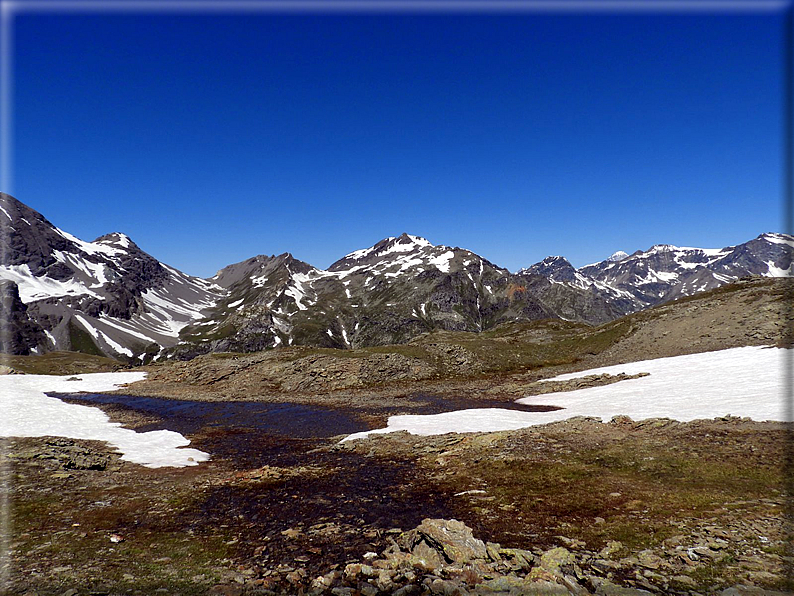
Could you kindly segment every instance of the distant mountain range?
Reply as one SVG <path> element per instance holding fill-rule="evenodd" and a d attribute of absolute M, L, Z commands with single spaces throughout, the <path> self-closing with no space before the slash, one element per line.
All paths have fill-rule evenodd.
<path fill-rule="evenodd" d="M 438 329 L 481 332 L 506 322 L 558 317 L 595 325 L 667 301 L 724 285 L 745 276 L 791 276 L 794 237 L 770 232 L 738 245 L 715 250 L 658 245 L 629 255 L 619 251 L 603 261 L 576 269 L 564 257 L 551 256 L 514 274 L 465 249 L 434 245 L 424 238 L 402 234 L 345 256 L 323 271 L 284 253 L 278 256 L 259 256 L 225 267 L 209 280 L 190 276 L 164 264 L 141 250 L 128 236 L 114 232 L 87 243 L 59 229 L 38 213 L 9 195 L 0 192 L 0 352 L 15 354 L 39 354 L 56 350 L 72 350 L 143 362 L 162 357 L 188 358 L 211 351 L 256 351 L 290 344 L 348 348 L 406 342 L 419 334 Z"/>

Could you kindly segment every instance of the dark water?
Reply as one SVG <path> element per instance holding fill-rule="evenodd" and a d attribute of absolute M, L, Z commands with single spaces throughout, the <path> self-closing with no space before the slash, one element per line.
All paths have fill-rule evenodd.
<path fill-rule="evenodd" d="M 254 468 L 266 465 L 299 465 L 306 456 L 305 451 L 331 437 L 369 430 L 372 426 L 357 417 L 374 412 L 352 408 L 340 409 L 290 403 L 268 403 L 244 401 L 213 402 L 180 400 L 112 394 L 50 394 L 70 403 L 100 407 L 114 419 L 113 410 L 120 408 L 141 413 L 158 421 L 135 428 L 141 432 L 166 429 L 176 431 L 190 438 L 193 446 L 211 454 L 212 458 L 232 460 L 238 467 Z M 504 401 L 445 397 L 423 394 L 415 394 L 406 398 L 413 408 L 393 404 L 375 412 L 384 418 L 384 423 L 375 427 L 385 426 L 385 416 L 409 412 L 416 414 L 432 414 L 470 408 L 501 408 L 528 411 L 546 411 L 560 409 L 553 406 L 539 405 L 526 406 Z"/>
<path fill-rule="evenodd" d="M 318 406 L 289 403 L 268 403 L 244 401 L 213 402 L 180 400 L 112 394 L 50 394 L 75 404 L 120 407 L 158 418 L 159 422 L 146 425 L 137 430 L 142 431 L 166 429 L 186 434 L 223 429 L 241 431 L 249 430 L 270 435 L 301 439 L 320 439 L 367 430 L 372 428 L 355 415 L 365 413 L 354 409 L 336 409 Z M 386 416 L 399 413 L 432 414 L 470 408 L 499 408 L 526 411 L 547 411 L 560 409 L 549 405 L 522 405 L 512 402 L 442 397 L 424 394 L 414 394 L 409 399 L 413 407 L 407 408 L 393 405 L 382 410 L 381 414 Z"/>
<path fill-rule="evenodd" d="M 368 430 L 368 426 L 358 420 L 348 412 L 321 407 L 288 403 L 232 402 L 212 402 L 175 400 L 114 394 L 74 394 L 68 395 L 48 394 L 68 401 L 85 405 L 115 405 L 160 418 L 162 422 L 148 425 L 137 430 L 144 431 L 166 429 L 188 434 L 213 428 L 248 429 L 297 438 L 322 438 Z"/>

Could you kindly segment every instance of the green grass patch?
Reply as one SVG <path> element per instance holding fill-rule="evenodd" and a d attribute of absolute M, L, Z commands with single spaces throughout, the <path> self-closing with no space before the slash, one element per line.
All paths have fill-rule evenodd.
<path fill-rule="evenodd" d="M 1 355 L 0 362 L 18 371 L 28 374 L 41 374 L 64 375 L 98 372 L 111 372 L 123 367 L 122 363 L 109 357 L 73 352 L 58 351 L 41 355 L 29 356 L 21 356 Z"/>
<path fill-rule="evenodd" d="M 87 332 L 76 325 L 70 320 L 68 324 L 70 343 L 73 350 L 81 353 L 102 356 L 106 355 L 97 347 L 92 338 Z"/>

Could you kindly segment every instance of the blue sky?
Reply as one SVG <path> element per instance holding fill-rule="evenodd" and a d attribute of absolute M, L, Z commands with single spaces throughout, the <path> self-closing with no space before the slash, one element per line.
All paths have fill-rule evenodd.
<path fill-rule="evenodd" d="M 18 14 L 15 21 L 14 158 L 13 194 L 67 231 L 88 240 L 111 231 L 123 231 L 154 257 L 189 273 L 208 277 L 223 266 L 259 254 L 289 253 L 321 268 L 346 254 L 405 231 L 441 244 L 465 247 L 512 271 L 558 253 L 578 266 L 602 259 L 619 249 L 629 252 L 659 243 L 715 247 L 746 241 L 765 231 L 782 231 L 782 14 L 347 14 L 59 14 Z"/>

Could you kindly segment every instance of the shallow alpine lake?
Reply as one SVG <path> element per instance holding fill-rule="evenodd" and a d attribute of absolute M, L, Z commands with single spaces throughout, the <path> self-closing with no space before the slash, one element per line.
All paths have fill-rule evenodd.
<path fill-rule="evenodd" d="M 230 428 L 249 429 L 296 438 L 324 438 L 366 430 L 368 426 L 354 417 L 350 412 L 325 407 L 291 403 L 277 403 L 242 401 L 209 402 L 99 393 L 67 394 L 48 393 L 48 395 L 73 403 L 98 406 L 107 405 L 119 406 L 147 415 L 157 417 L 160 421 L 147 424 L 135 430 L 142 431 L 165 429 L 172 430 L 185 434 L 192 434 L 214 428 Z"/>

